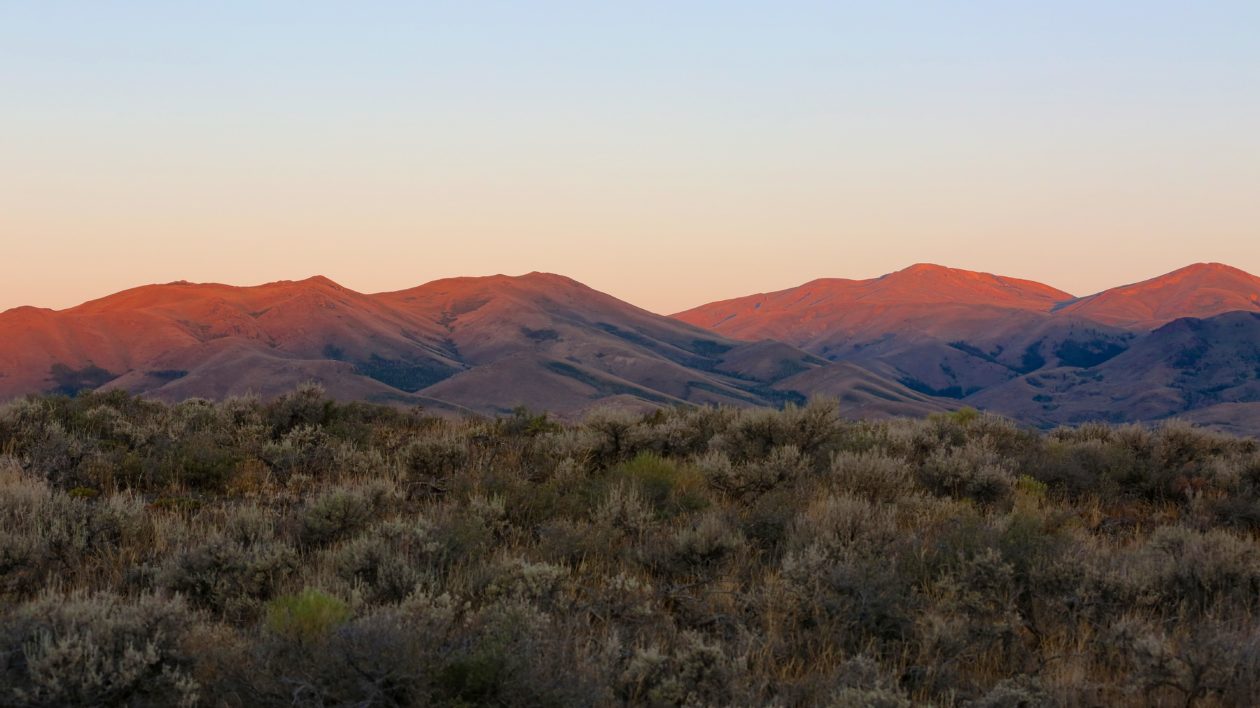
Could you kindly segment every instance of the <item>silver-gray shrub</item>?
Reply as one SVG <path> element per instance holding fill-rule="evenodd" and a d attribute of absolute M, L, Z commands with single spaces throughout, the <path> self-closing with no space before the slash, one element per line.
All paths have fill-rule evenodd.
<path fill-rule="evenodd" d="M 938 495 L 963 497 L 988 506 L 1000 506 L 1009 502 L 1013 495 L 1015 477 L 1003 459 L 985 439 L 967 441 L 963 446 L 937 449 L 931 452 L 920 466 L 919 479 L 927 489 Z"/>
<path fill-rule="evenodd" d="M 74 497 L 63 491 L 51 488 L 44 480 L 25 473 L 12 459 L 0 458 L 0 594 L 25 595 L 37 590 L 51 573 L 66 577 L 90 570 L 84 566 L 97 556 L 106 555 L 123 546 L 141 543 L 150 528 L 148 515 L 142 502 L 131 494 L 113 494 L 104 499 Z"/>
<path fill-rule="evenodd" d="M 619 698 L 632 705 L 677 706 L 729 705 L 732 698 L 733 682 L 738 673 L 741 659 L 727 654 L 721 645 L 709 642 L 696 633 L 687 632 L 680 635 L 674 643 L 665 647 L 653 645 L 637 649 L 629 659 L 621 674 L 618 689 Z"/>
<path fill-rule="evenodd" d="M 304 545 L 321 546 L 354 534 L 366 527 L 372 518 L 390 508 L 399 498 L 399 491 L 387 481 L 375 480 L 356 485 L 336 488 L 323 494 L 311 501 L 301 513 L 298 522 L 298 538 Z"/>
<path fill-rule="evenodd" d="M 1130 557 L 1125 580 L 1138 602 L 1149 603 L 1161 608 L 1177 608 L 1194 615 L 1212 614 L 1224 610 L 1232 612 L 1254 612 L 1260 605 L 1260 550 L 1254 540 L 1217 529 L 1201 532 L 1177 526 L 1168 526 L 1155 529 L 1139 553 Z"/>
<path fill-rule="evenodd" d="M 231 538 L 221 534 L 213 534 L 208 538 L 178 551 L 166 560 L 157 571 L 156 582 L 160 587 L 183 596 L 197 607 L 209 610 L 233 621 L 242 621 L 256 616 L 265 602 L 275 597 L 288 579 L 301 568 L 300 557 L 296 549 L 280 541 L 271 540 Z"/>
<path fill-rule="evenodd" d="M 200 688 L 192 670 L 195 658 L 183 641 L 195 619 L 181 599 L 148 594 L 130 600 L 108 593 L 89 594 L 77 592 L 66 595 L 50 593 L 17 608 L 0 623 L 0 681 L 0 703 L 7 705 L 40 706 L 95 705 L 133 705 L 137 706 L 196 705 Z"/>
<path fill-rule="evenodd" d="M 857 496 L 876 502 L 892 502 L 916 492 L 920 488 L 916 481 L 913 469 L 906 460 L 877 451 L 861 452 L 841 451 L 832 456 L 829 479 L 835 492 Z"/>
<path fill-rule="evenodd" d="M 697 459 L 697 466 L 710 486 L 736 499 L 747 499 L 767 492 L 778 486 L 794 482 L 810 472 L 811 463 L 793 444 L 773 448 L 764 458 L 734 462 L 724 452 L 711 452 Z"/>

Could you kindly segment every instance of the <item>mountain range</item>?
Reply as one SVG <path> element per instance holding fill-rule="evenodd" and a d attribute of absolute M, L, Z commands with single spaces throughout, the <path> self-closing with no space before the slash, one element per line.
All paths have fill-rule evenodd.
<path fill-rule="evenodd" d="M 818 395 L 836 396 L 849 416 L 918 415 L 972 405 L 1043 427 L 1091 420 L 1148 421 L 1175 416 L 1245 432 L 1260 432 L 1260 278 L 1229 266 L 1199 263 L 1156 278 L 1078 298 L 1042 283 L 922 263 L 868 280 L 820 279 L 790 289 L 711 303 L 667 317 L 651 313 L 562 276 L 547 273 L 444 279 L 394 293 L 358 294 L 323 277 L 246 287 L 180 282 L 135 288 L 64 310 L 21 307 L 0 313 L 0 400 L 28 394 L 117 388 L 165 400 L 255 393 L 270 397 L 311 379 L 338 399 L 424 406 L 435 411 L 503 413 L 519 404 L 568 416 L 602 405 L 639 409 L 688 404 L 779 405 Z"/>

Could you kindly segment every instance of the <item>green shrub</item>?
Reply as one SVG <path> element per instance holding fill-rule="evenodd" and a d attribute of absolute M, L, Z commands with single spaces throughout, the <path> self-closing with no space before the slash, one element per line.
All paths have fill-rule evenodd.
<path fill-rule="evenodd" d="M 1037 679 L 1026 675 L 1002 680 L 997 683 L 981 697 L 969 704 L 977 708 L 1049 708 L 1056 705 Z"/>
<path fill-rule="evenodd" d="M 909 640 L 914 632 L 913 613 L 917 604 L 909 578 L 898 572 L 896 556 L 871 557 L 861 551 L 848 549 L 835 553 L 828 553 L 820 546 L 811 546 L 801 551 L 788 554 L 783 560 L 781 574 L 787 588 L 789 616 L 794 622 L 793 634 L 794 652 L 801 661 L 824 656 L 839 650 L 855 653 L 873 649 L 879 652 L 895 652 L 897 646 Z"/>
<path fill-rule="evenodd" d="M 601 466 L 608 466 L 630 458 L 638 450 L 640 441 L 637 431 L 637 419 L 630 414 L 616 410 L 600 409 L 589 413 L 584 422 L 584 428 L 593 435 L 591 450 L 595 463 Z"/>
<path fill-rule="evenodd" d="M 266 609 L 266 625 L 269 630 L 289 639 L 306 642 L 319 640 L 347 620 L 351 612 L 344 601 L 312 588 L 307 588 L 298 594 L 278 597 L 268 603 Z"/>
<path fill-rule="evenodd" d="M 840 448 L 846 438 L 847 426 L 839 418 L 838 405 L 834 400 L 816 399 L 802 407 L 789 403 L 781 412 L 762 409 L 743 409 L 715 442 L 717 448 L 725 452 L 737 463 L 766 458 L 776 447 L 793 446 L 813 465 L 822 466 L 832 452 Z"/>
<path fill-rule="evenodd" d="M 634 458 L 616 467 L 610 472 L 610 479 L 631 485 L 658 514 L 665 516 L 701 509 L 709 502 L 703 494 L 703 480 L 699 472 L 692 467 L 661 458 L 651 453 L 641 453 Z"/>

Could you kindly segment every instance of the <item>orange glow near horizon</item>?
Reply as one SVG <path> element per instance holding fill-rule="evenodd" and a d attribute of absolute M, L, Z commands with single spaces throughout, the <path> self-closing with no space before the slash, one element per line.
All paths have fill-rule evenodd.
<path fill-rule="evenodd" d="M 459 8 L 385 3 L 373 17 L 319 3 L 265 8 L 233 2 L 217 8 L 106 8 L 75 2 L 57 12 L 34 5 L 13 9 L 0 26 L 0 88 L 11 100 L 0 116 L 6 140 L 0 162 L 0 310 L 24 304 L 61 308 L 140 284 L 181 280 L 252 284 L 321 274 L 362 293 L 395 290 L 450 276 L 555 271 L 657 313 L 671 313 L 713 300 L 791 287 L 818 277 L 869 278 L 921 261 L 1035 280 L 1080 295 L 1162 274 L 1193 262 L 1217 261 L 1260 273 L 1260 91 L 1260 50 L 1248 31 L 1260 17 L 1256 7 L 1107 6 L 1081 2 L 1073 10 L 964 3 L 953 7 L 725 6 L 717 13 L 657 4 L 583 11 L 566 3 L 480 14 Z"/>

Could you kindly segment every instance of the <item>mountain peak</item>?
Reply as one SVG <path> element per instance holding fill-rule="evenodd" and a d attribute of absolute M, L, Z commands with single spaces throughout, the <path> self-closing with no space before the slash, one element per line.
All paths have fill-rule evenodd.
<path fill-rule="evenodd" d="M 26 305 L 22 305 L 2 311 L 0 311 L 0 316 L 5 316 L 15 318 L 21 318 L 36 317 L 55 313 L 56 311 L 50 308 L 37 307 Z"/>
<path fill-rule="evenodd" d="M 497 274 L 481 276 L 462 276 L 435 280 L 412 288 L 390 293 L 379 293 L 381 297 L 414 299 L 422 297 L 487 297 L 504 294 L 543 296 L 554 294 L 582 292 L 587 293 L 597 292 L 585 285 L 568 277 L 552 273 L 534 271 L 520 275 Z"/>
<path fill-rule="evenodd" d="M 329 286 L 340 289 L 342 286 L 327 277 L 323 275 L 317 274 L 296 282 L 300 284 L 305 284 L 325 286 Z"/>
<path fill-rule="evenodd" d="M 1200 277 L 1231 277 L 1254 278 L 1245 271 L 1223 263 L 1215 262 L 1199 262 L 1178 269 L 1144 282 L 1151 282 L 1163 279 L 1172 279 L 1189 276 Z"/>
<path fill-rule="evenodd" d="M 930 273 L 953 272 L 970 272 L 933 263 L 925 262 L 918 262 L 895 272 L 897 273 Z"/>
<path fill-rule="evenodd" d="M 1070 294 L 1034 281 L 997 275 L 990 273 L 954 268 L 931 263 L 917 263 L 906 268 L 869 281 L 873 290 L 881 290 L 898 299 L 922 302 L 966 302 L 1024 309 L 1050 309 L 1054 304 L 1073 298 Z"/>
<path fill-rule="evenodd" d="M 1013 313 L 1048 313 L 1057 303 L 1073 298 L 1070 294 L 1037 282 L 946 267 L 930 263 L 918 263 L 901 270 L 868 280 L 819 279 L 791 289 L 712 303 L 675 315 L 678 319 L 742 339 L 772 338 L 803 346 L 816 344 L 824 339 L 833 343 L 859 336 L 875 339 L 885 336 L 915 335 L 924 327 L 941 327 L 959 316 L 975 322 L 977 313 L 986 313 L 978 319 L 1004 316 Z"/>
<path fill-rule="evenodd" d="M 513 278 L 518 281 L 563 288 L 572 288 L 589 289 L 589 287 L 578 281 L 563 275 L 549 272 L 536 271 L 532 271 L 520 276 Z"/>
<path fill-rule="evenodd" d="M 1224 263 L 1211 261 L 1207 262 L 1197 262 L 1184 267 L 1179 270 L 1189 270 L 1193 269 L 1219 271 L 1244 272 L 1239 269 Z"/>
<path fill-rule="evenodd" d="M 278 280 L 254 286 L 244 286 L 241 290 L 267 290 L 285 288 L 329 289 L 339 291 L 346 291 L 347 289 L 326 276 L 317 274 L 298 280 Z M 217 285 L 215 284 L 191 284 L 181 280 L 181 284 L 192 285 Z M 217 286 L 221 287 L 232 287 L 230 286 Z"/>
<path fill-rule="evenodd" d="M 1071 303 L 1061 310 L 1108 324 L 1137 329 L 1151 329 L 1182 317 L 1205 318 L 1232 311 L 1260 311 L 1260 278 L 1223 263 L 1195 263 L 1154 278 L 1106 290 Z"/>

